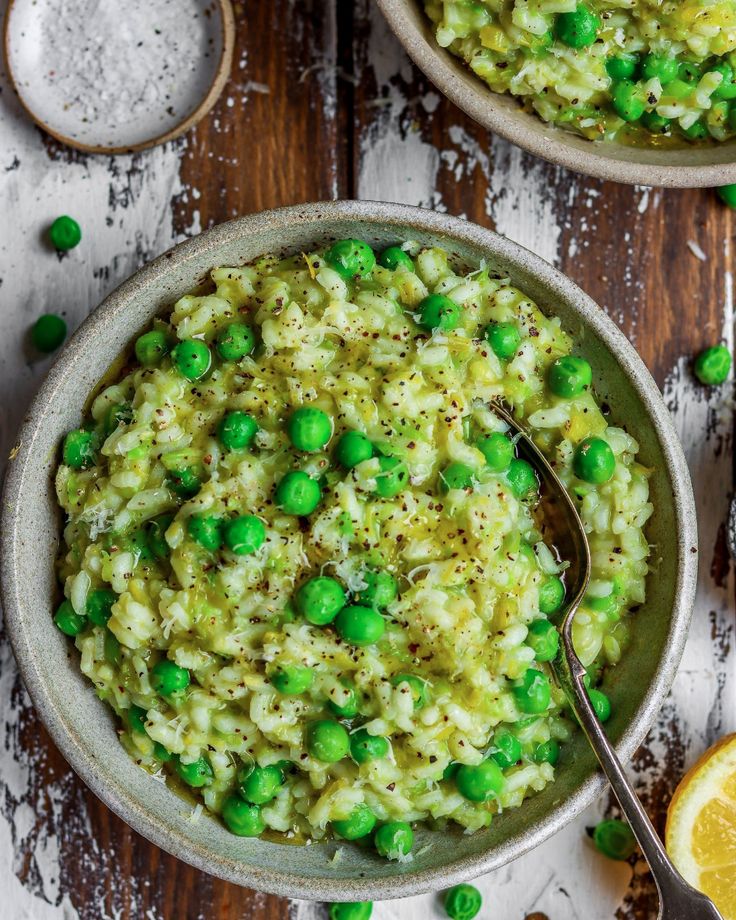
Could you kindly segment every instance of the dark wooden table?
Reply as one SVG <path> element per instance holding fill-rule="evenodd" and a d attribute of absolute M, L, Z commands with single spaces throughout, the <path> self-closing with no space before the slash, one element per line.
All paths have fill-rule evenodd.
<path fill-rule="evenodd" d="M 691 639 L 672 697 L 634 764 L 646 803 L 660 828 L 674 786 L 688 763 L 719 735 L 736 727 L 733 582 L 723 543 L 722 523 L 733 478 L 731 443 L 733 417 L 723 393 L 707 393 L 692 381 L 688 362 L 695 351 L 732 334 L 733 215 L 707 191 L 659 191 L 608 184 L 567 173 L 490 137 L 434 91 L 402 54 L 369 0 L 253 0 L 236 4 L 238 40 L 232 77 L 217 107 L 190 135 L 173 145 L 128 158 L 85 157 L 54 144 L 26 121 L 2 77 L 0 97 L 0 196 L 6 210 L 0 235 L 0 307 L 6 335 L 0 347 L 2 456 L 6 456 L 24 407 L 47 365 L 28 363 L 18 344 L 32 317 L 54 305 L 76 325 L 128 272 L 178 239 L 232 217 L 275 206 L 336 197 L 385 198 L 448 211 L 505 233 L 554 262 L 606 308 L 639 350 L 672 408 L 695 477 L 702 545 L 701 587 Z M 100 804 L 70 770 L 46 736 L 26 697 L 0 632 L 0 916 L 4 920 L 89 920 L 287 918 L 289 903 L 211 879 L 147 843 Z M 579 853 L 551 849 L 484 880 L 488 917 L 504 920 L 523 917 L 654 918 L 655 900 L 644 866 L 605 867 L 584 840 Z M 83 246 L 61 264 L 38 243 L 47 221 L 68 210 L 90 231 Z M 427 898 L 377 908 L 375 918 L 441 915 Z M 293 916 L 319 917 L 319 907 L 291 905 Z M 584 820 L 565 839 L 584 838 Z M 541 885 L 540 864 L 549 878 Z"/>

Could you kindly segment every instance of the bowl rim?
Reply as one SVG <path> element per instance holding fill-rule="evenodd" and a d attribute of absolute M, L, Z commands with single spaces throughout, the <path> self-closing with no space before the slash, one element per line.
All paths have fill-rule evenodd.
<path fill-rule="evenodd" d="M 510 117 L 508 111 L 495 97 L 503 95 L 495 93 L 478 78 L 476 90 L 470 90 L 467 81 L 458 76 L 464 64 L 444 49 L 428 41 L 409 13 L 409 0 L 375 0 L 392 31 L 409 56 L 426 77 L 452 102 L 481 126 L 539 157 L 556 165 L 600 179 L 627 184 L 657 187 L 688 188 L 717 187 L 736 182 L 736 141 L 733 162 L 689 166 L 630 162 L 608 156 L 592 141 L 585 147 L 573 145 L 570 132 L 547 123 L 537 116 L 519 109 L 518 118 Z M 536 131 L 532 126 L 532 119 L 538 123 Z"/>
<path fill-rule="evenodd" d="M 109 319 L 124 312 L 128 301 L 148 285 L 186 269 L 188 261 L 212 252 L 214 266 L 218 246 L 237 237 L 255 239 L 264 231 L 284 230 L 295 225 L 314 226 L 316 237 L 325 221 L 350 221 L 378 227 L 409 226 L 490 252 L 513 270 L 533 274 L 555 298 L 563 300 L 599 336 L 618 361 L 636 393 L 658 437 L 672 490 L 678 531 L 676 597 L 663 654 L 652 681 L 636 713 L 615 747 L 622 761 L 627 762 L 643 740 L 667 694 L 676 673 L 687 636 L 695 594 L 697 569 L 695 504 L 688 469 L 670 417 L 655 382 L 628 340 L 602 309 L 575 284 L 539 256 L 500 235 L 458 218 L 411 206 L 365 201 L 334 201 L 281 208 L 243 217 L 217 226 L 178 245 L 143 267 L 113 291 L 77 330 L 59 356 L 31 404 L 17 438 L 19 449 L 9 464 L 4 487 L 0 525 L 0 581 L 7 628 L 19 669 L 35 708 L 61 753 L 90 789 L 119 817 L 157 846 L 201 870 L 228 881 L 287 897 L 320 900 L 377 900 L 409 896 L 453 885 L 496 869 L 523 854 L 565 826 L 596 798 L 606 784 L 600 772 L 594 773 L 542 822 L 488 851 L 442 866 L 380 879 L 307 877 L 276 867 L 265 870 L 214 853 L 187 838 L 180 828 L 172 828 L 155 814 L 148 813 L 128 789 L 107 774 L 51 702 L 49 685 L 38 667 L 38 653 L 24 627 L 23 584 L 16 567 L 23 524 L 21 500 L 34 485 L 26 481 L 25 468 L 41 426 L 36 417 L 52 400 L 58 383 L 73 371 L 100 333 L 109 334 Z"/>

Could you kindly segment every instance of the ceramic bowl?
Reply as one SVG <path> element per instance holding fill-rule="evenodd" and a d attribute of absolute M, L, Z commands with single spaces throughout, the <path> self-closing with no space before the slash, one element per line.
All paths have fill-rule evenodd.
<path fill-rule="evenodd" d="M 523 111 L 517 100 L 508 95 L 495 93 L 458 58 L 436 43 L 432 23 L 424 12 L 423 0 L 376 0 L 393 31 L 415 63 L 443 94 L 482 126 L 536 155 L 561 166 L 602 179 L 638 185 L 680 187 L 713 187 L 736 182 L 736 140 L 709 147 L 690 146 L 679 149 L 634 148 L 610 142 L 591 142 L 568 131 L 545 123 L 538 116 Z"/>
<path fill-rule="evenodd" d="M 536 300 L 544 311 L 557 314 L 593 364 L 596 390 L 641 444 L 641 462 L 652 468 L 651 493 L 656 510 L 647 533 L 659 561 L 647 601 L 636 615 L 631 644 L 606 685 L 615 713 L 606 727 L 624 763 L 636 752 L 666 695 L 680 658 L 690 618 L 696 575 L 696 541 L 694 503 L 687 468 L 667 411 L 657 387 L 631 345 L 600 308 L 577 287 L 540 258 L 504 238 L 465 221 L 413 207 L 366 202 L 330 202 L 270 211 L 223 224 L 169 251 L 141 270 L 109 296 L 70 340 L 37 395 L 17 439 L 18 449 L 10 463 L 2 508 L 1 576 L 7 627 L 26 686 L 55 743 L 89 787 L 118 815 L 157 845 L 205 871 L 243 885 L 291 897 L 331 900 L 377 900 L 439 889 L 499 867 L 545 840 L 583 810 L 604 787 L 585 742 L 579 735 L 568 745 L 555 782 L 523 806 L 500 815 L 487 830 L 468 836 L 457 830 L 418 830 L 413 861 L 387 862 L 368 850 L 343 844 L 340 860 L 332 861 L 337 845 L 331 842 L 302 847 L 234 837 L 218 821 L 205 815 L 196 823 L 186 820 L 193 807 L 135 765 L 118 742 L 114 718 L 79 671 L 76 650 L 51 622 L 58 595 L 53 565 L 60 537 L 60 521 L 51 484 L 63 435 L 78 425 L 89 394 L 121 351 L 152 318 L 205 279 L 211 267 L 244 263 L 266 252 L 295 253 L 340 237 L 361 237 L 378 248 L 405 238 L 446 247 L 458 264 L 475 268 L 482 258 Z"/>

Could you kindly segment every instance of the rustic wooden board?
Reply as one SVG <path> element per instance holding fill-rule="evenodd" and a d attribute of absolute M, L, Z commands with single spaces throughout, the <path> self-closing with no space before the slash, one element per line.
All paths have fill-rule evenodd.
<path fill-rule="evenodd" d="M 701 584 L 691 638 L 672 696 L 632 766 L 648 807 L 661 828 L 668 799 L 683 769 L 720 734 L 736 728 L 736 656 L 734 652 L 733 573 L 724 553 L 722 524 L 733 482 L 731 406 L 724 393 L 707 393 L 692 381 L 688 360 L 694 351 L 724 336 L 732 345 L 734 219 L 709 192 L 665 192 L 606 184 L 558 170 L 486 134 L 446 101 L 412 68 L 369 0 L 274 0 L 237 4 L 238 43 L 231 80 L 212 115 L 181 142 L 133 157 L 83 157 L 52 143 L 25 119 L 0 73 L 0 196 L 5 212 L 0 244 L 0 305 L 4 334 L 0 339 L 0 456 L 6 456 L 17 424 L 48 363 L 31 361 L 21 345 L 32 318 L 47 309 L 62 310 L 73 327 L 119 282 L 141 263 L 181 239 L 217 222 L 262 208 L 333 197 L 383 198 L 446 210 L 505 233 L 558 265 L 603 305 L 635 344 L 665 393 L 687 451 L 696 486 L 702 553 Z M 213 880 L 151 846 L 106 810 L 70 771 L 42 730 L 20 683 L 5 637 L 0 629 L 0 920 L 144 920 L 232 920 L 236 918 L 314 920 L 324 915 L 319 905 L 281 901 Z M 655 899 L 644 865 L 610 864 L 593 852 L 585 831 L 610 805 L 605 799 L 560 835 L 523 859 L 477 882 L 486 895 L 487 915 L 498 920 L 655 917 Z M 43 243 L 42 232 L 54 215 L 75 213 L 86 233 L 82 246 L 61 260 Z M 435 897 L 377 905 L 375 920 L 421 920 L 443 916 Z"/>

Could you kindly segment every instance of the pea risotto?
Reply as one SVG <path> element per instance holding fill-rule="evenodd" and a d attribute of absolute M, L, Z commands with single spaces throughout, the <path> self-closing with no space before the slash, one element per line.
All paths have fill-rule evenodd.
<path fill-rule="evenodd" d="M 589 694 L 601 719 L 610 716 L 610 700 L 595 684 L 624 651 L 631 609 L 643 602 L 649 550 L 642 528 L 651 514 L 646 469 L 636 461 L 636 440 L 610 423 L 591 390 L 593 373 L 555 317 L 546 317 L 526 295 L 483 265 L 468 273 L 454 268 L 445 250 L 404 243 L 375 254 L 364 241 L 340 240 L 324 251 L 212 271 L 210 293 L 187 295 L 138 338 L 126 364 L 97 391 L 82 427 L 67 434 L 56 480 L 58 499 L 67 516 L 60 571 L 65 597 L 54 616 L 58 628 L 75 639 L 83 671 L 119 717 L 121 742 L 141 766 L 191 788 L 235 835 L 281 834 L 280 839 L 371 838 L 378 853 L 393 860 L 410 858 L 415 822 L 455 823 L 472 833 L 551 782 L 574 722 L 548 667 L 558 650 L 556 623 L 564 608 L 566 564 L 544 540 L 536 475 L 489 404 L 500 397 L 527 426 L 575 498 L 592 543 L 593 579 L 575 625 L 576 650 L 591 672 Z"/>
<path fill-rule="evenodd" d="M 607 139 L 640 146 L 728 140 L 736 135 L 736 4 L 731 0 L 555 0 L 424 0 L 426 11 L 435 24 L 437 42 L 464 60 L 494 91 L 515 95 L 529 111 L 591 139 Z"/>

